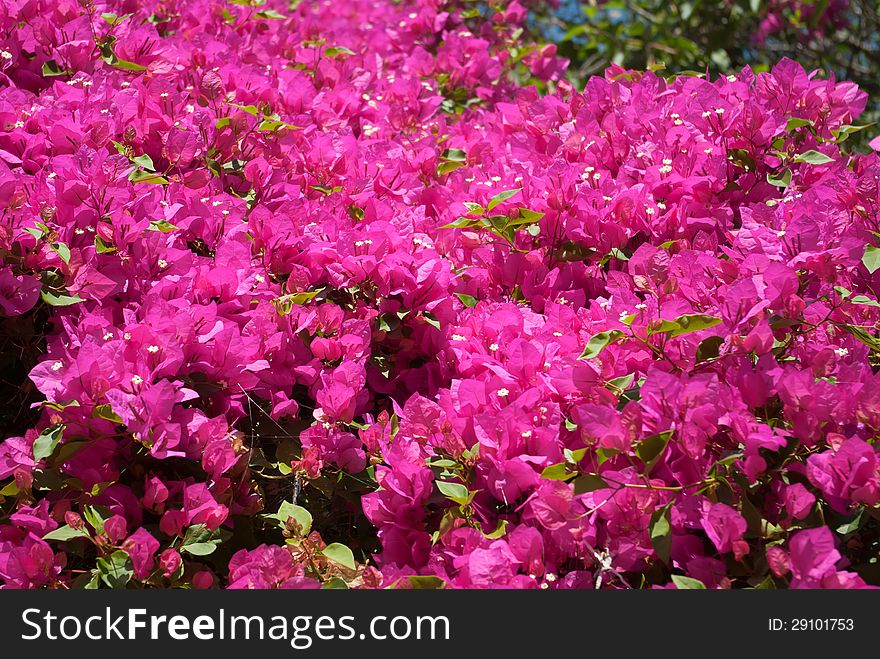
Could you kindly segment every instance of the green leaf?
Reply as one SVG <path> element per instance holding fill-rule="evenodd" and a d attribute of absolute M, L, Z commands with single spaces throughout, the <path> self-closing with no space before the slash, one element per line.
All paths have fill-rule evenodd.
<path fill-rule="evenodd" d="M 850 520 L 840 525 L 836 528 L 836 532 L 842 535 L 846 535 L 854 532 L 858 530 L 866 520 L 866 510 L 862 509 L 857 515 Z"/>
<path fill-rule="evenodd" d="M 276 513 L 264 516 L 266 519 L 275 519 L 279 528 L 285 529 L 287 524 L 288 519 L 292 518 L 300 528 L 298 534 L 301 538 L 307 536 L 310 532 L 313 520 L 311 513 L 304 508 L 291 502 L 286 501 L 282 501 Z"/>
<path fill-rule="evenodd" d="M 448 149 L 443 151 L 440 157 L 441 160 L 448 161 L 459 162 L 463 163 L 466 162 L 466 154 L 463 150 L 457 149 Z"/>
<path fill-rule="evenodd" d="M 620 330 L 610 330 L 598 333 L 591 337 L 582 353 L 578 359 L 581 360 L 586 360 L 594 358 L 599 355 L 604 348 L 624 335 Z"/>
<path fill-rule="evenodd" d="M 574 492 L 576 495 L 594 491 L 601 489 L 608 489 L 611 487 L 606 481 L 596 474 L 584 474 L 573 480 Z"/>
<path fill-rule="evenodd" d="M 70 258 L 71 254 L 69 248 L 65 243 L 55 242 L 50 245 L 50 246 L 66 264 L 69 263 Z"/>
<path fill-rule="evenodd" d="M 475 297 L 465 294 L 457 293 L 455 294 L 466 307 L 474 307 L 479 302 Z"/>
<path fill-rule="evenodd" d="M 641 441 L 636 448 L 636 454 L 639 458 L 646 466 L 646 474 L 656 464 L 666 447 L 673 434 L 673 430 L 667 430 L 651 436 Z"/>
<path fill-rule="evenodd" d="M 454 161 L 445 161 L 438 165 L 437 170 L 437 175 L 444 175 L 449 173 L 458 169 L 466 166 L 466 163 Z"/>
<path fill-rule="evenodd" d="M 353 51 L 346 47 L 340 46 L 327 48 L 324 52 L 324 55 L 328 57 L 334 57 L 340 54 L 351 55 L 355 55 L 354 51 Z"/>
<path fill-rule="evenodd" d="M 83 516 L 95 531 L 99 535 L 104 533 L 104 522 L 111 517 L 113 513 L 107 508 L 102 506 L 83 505 Z"/>
<path fill-rule="evenodd" d="M 681 589 L 685 590 L 690 589 L 706 589 L 706 586 L 699 580 L 693 578 L 680 575 L 672 575 L 671 578 L 677 589 Z"/>
<path fill-rule="evenodd" d="M 482 222 L 478 219 L 464 217 L 460 217 L 452 222 L 442 226 L 439 228 L 468 228 L 482 226 Z"/>
<path fill-rule="evenodd" d="M 839 326 L 863 343 L 876 352 L 880 352 L 880 340 L 870 334 L 864 329 L 860 327 L 848 324 L 840 323 Z"/>
<path fill-rule="evenodd" d="M 153 172 L 149 172 L 142 169 L 134 169 L 128 178 L 132 183 L 155 184 L 168 184 L 169 180 L 157 173 Z"/>
<path fill-rule="evenodd" d="M 117 251 L 116 247 L 111 244 L 106 243 L 101 237 L 96 235 L 94 241 L 96 253 L 103 254 L 108 253 L 112 253 Z"/>
<path fill-rule="evenodd" d="M 124 70 L 133 71 L 139 72 L 147 70 L 147 67 L 141 65 L 136 63 L 124 60 L 114 57 L 108 62 L 113 66 L 120 69 Z"/>
<path fill-rule="evenodd" d="M 156 169 L 150 155 L 144 154 L 136 157 L 131 158 L 131 162 L 143 168 L 153 171 Z"/>
<path fill-rule="evenodd" d="M 259 108 L 253 105 L 242 105 L 233 103 L 229 103 L 229 105 L 245 112 L 255 117 L 259 116 L 261 114 Z"/>
<path fill-rule="evenodd" d="M 545 479 L 551 480 L 566 481 L 576 475 L 568 470 L 568 465 L 564 462 L 547 466 L 541 473 L 541 477 Z"/>
<path fill-rule="evenodd" d="M 115 589 L 121 589 L 130 581 L 134 573 L 131 560 L 127 552 L 118 550 L 106 557 L 101 557 L 97 559 L 97 567 L 102 581 L 109 587 Z"/>
<path fill-rule="evenodd" d="M 665 563 L 669 564 L 670 558 L 672 541 L 671 528 L 669 517 L 669 510 L 670 506 L 666 505 L 654 511 L 652 515 L 649 528 L 652 545 L 659 558 Z"/>
<path fill-rule="evenodd" d="M 880 249 L 870 244 L 867 244 L 861 261 L 872 275 L 880 266 Z"/>
<path fill-rule="evenodd" d="M 853 296 L 849 301 L 854 304 L 868 306 L 880 307 L 880 303 L 866 296 L 862 295 Z"/>
<path fill-rule="evenodd" d="M 492 539 L 492 540 L 501 538 L 505 536 L 507 532 L 507 528 L 509 524 L 508 520 L 499 520 L 495 530 L 490 533 L 484 533 L 481 528 L 480 530 L 483 536 L 488 539 Z"/>
<path fill-rule="evenodd" d="M 257 12 L 255 16 L 262 19 L 268 19 L 283 20 L 287 18 L 287 17 L 274 10 L 270 9 L 268 10 L 264 10 Z"/>
<path fill-rule="evenodd" d="M 814 127 L 816 123 L 812 120 L 795 117 L 789 117 L 786 127 L 786 132 L 790 132 L 798 128 L 806 126 Z"/>
<path fill-rule="evenodd" d="M 80 537 L 90 537 L 89 533 L 84 528 L 80 529 L 76 529 L 68 525 L 64 525 L 44 535 L 42 539 L 47 541 L 51 540 L 58 541 L 65 541 Z"/>
<path fill-rule="evenodd" d="M 439 331 L 441 328 L 440 322 L 429 312 L 423 312 L 422 316 L 427 323 Z"/>
<path fill-rule="evenodd" d="M 322 554 L 329 559 L 351 570 L 356 570 L 356 564 L 353 553 L 346 545 L 339 543 L 331 543 L 322 550 Z"/>
<path fill-rule="evenodd" d="M 407 578 L 412 589 L 423 589 L 430 590 L 443 589 L 447 583 L 442 578 L 435 576 L 408 576 Z"/>
<path fill-rule="evenodd" d="M 629 374 L 627 375 L 612 379 L 607 382 L 607 386 L 613 391 L 618 392 L 626 391 L 634 381 L 635 375 L 633 374 Z"/>
<path fill-rule="evenodd" d="M 777 187 L 786 188 L 791 184 L 792 174 L 790 170 L 786 169 L 779 175 L 771 173 L 768 173 L 766 179 L 769 184 Z"/>
<path fill-rule="evenodd" d="M 585 456 L 587 452 L 587 448 L 584 448 L 573 450 L 566 448 L 563 451 L 567 464 L 578 465 Z"/>
<path fill-rule="evenodd" d="M 103 404 L 95 407 L 92 412 L 91 416 L 94 418 L 99 418 L 107 420 L 117 424 L 122 424 L 122 418 L 112 410 L 111 404 Z"/>
<path fill-rule="evenodd" d="M 708 337 L 699 343 L 696 355 L 696 360 L 699 362 L 718 357 L 720 353 L 720 348 L 724 341 L 724 338 L 716 335 Z"/>
<path fill-rule="evenodd" d="M 203 524 L 197 524 L 189 527 L 186 532 L 180 550 L 194 556 L 206 556 L 212 554 L 229 536 L 229 532 L 218 529 L 212 530 Z"/>
<path fill-rule="evenodd" d="M 34 460 L 38 462 L 43 459 L 50 457 L 54 452 L 63 435 L 64 425 L 57 425 L 44 430 L 35 440 L 33 444 L 33 452 Z"/>
<path fill-rule="evenodd" d="M 162 219 L 163 220 L 154 220 L 150 222 L 150 229 L 153 230 L 159 231 L 163 233 L 167 233 L 178 230 L 179 228 L 166 220 Z"/>
<path fill-rule="evenodd" d="M 545 213 L 533 211 L 529 209 L 525 208 L 519 208 L 518 210 L 521 218 L 524 220 L 524 223 L 535 223 L 544 217 Z"/>
<path fill-rule="evenodd" d="M 679 327 L 673 329 L 670 333 L 670 338 L 713 327 L 721 323 L 721 319 L 707 314 L 686 314 L 678 317 L 673 322 Z"/>
<path fill-rule="evenodd" d="M 334 576 L 329 579 L 322 584 L 321 589 L 336 589 L 347 590 L 349 589 L 348 585 L 344 580 L 339 577 Z"/>
<path fill-rule="evenodd" d="M 486 210 L 481 205 L 474 202 L 463 202 L 468 210 L 468 214 L 471 215 L 482 216 Z"/>
<path fill-rule="evenodd" d="M 509 199 L 521 191 L 521 187 L 516 189 L 506 190 L 495 195 L 488 201 L 487 210 L 490 211 L 506 200 Z"/>
<path fill-rule="evenodd" d="M 70 75 L 74 72 L 72 71 L 64 69 L 54 60 L 48 60 L 42 64 L 42 77 L 50 77 L 66 75 Z"/>
<path fill-rule="evenodd" d="M 436 481 L 438 489 L 442 494 L 451 500 L 461 505 L 467 505 L 470 501 L 470 494 L 467 487 L 462 484 L 443 481 Z"/>
<path fill-rule="evenodd" d="M 816 165 L 826 164 L 834 161 L 834 159 L 816 150 L 809 150 L 805 152 L 797 155 L 794 157 L 794 162 L 806 163 Z"/>
<path fill-rule="evenodd" d="M 15 481 L 16 480 L 11 480 L 4 486 L 0 490 L 0 497 L 12 497 L 17 496 L 20 492 L 19 488 Z"/>
<path fill-rule="evenodd" d="M 831 132 L 838 144 L 846 140 L 850 135 L 861 131 L 867 128 L 874 126 L 878 122 L 871 122 L 870 124 L 862 125 L 844 125 L 837 129 L 832 129 Z"/>
<path fill-rule="evenodd" d="M 84 302 L 84 299 L 77 295 L 72 296 L 60 294 L 45 290 L 41 290 L 41 297 L 48 305 L 57 307 L 68 306 L 81 302 Z"/>

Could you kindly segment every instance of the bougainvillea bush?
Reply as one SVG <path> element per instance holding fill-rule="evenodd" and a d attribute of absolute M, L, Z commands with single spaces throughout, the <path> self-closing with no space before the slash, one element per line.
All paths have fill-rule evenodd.
<path fill-rule="evenodd" d="M 853 83 L 830 81 L 785 59 L 768 72 L 667 78 L 613 67 L 578 91 L 569 84 L 553 47 L 529 45 L 526 8 L 514 2 L 495 7 L 430 0 L 318 2 L 9 0 L 0 6 L 0 309 L 3 408 L 0 412 L 0 584 L 6 588 L 433 588 L 857 588 L 880 584 L 880 373 L 880 301 L 880 158 L 847 152 L 867 98 Z"/>

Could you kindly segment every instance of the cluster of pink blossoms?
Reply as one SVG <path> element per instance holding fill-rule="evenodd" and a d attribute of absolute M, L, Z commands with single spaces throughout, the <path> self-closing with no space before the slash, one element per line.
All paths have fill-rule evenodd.
<path fill-rule="evenodd" d="M 747 70 L 716 80 L 611 69 L 578 92 L 568 84 L 554 50 L 522 41 L 527 11 L 516 2 L 479 14 L 467 4 L 429 0 L 327 2 L 114 0 L 9 0 L 0 7 L 0 314 L 7 327 L 46 328 L 44 354 L 28 376 L 41 395 L 37 426 L 0 444 L 0 587 L 454 587 L 458 588 L 859 587 L 877 583 L 880 516 L 880 339 L 875 336 L 880 315 L 880 158 L 841 151 L 867 98 L 854 85 L 820 79 L 789 60 L 758 76 Z M 513 80 L 549 80 L 546 96 Z"/>

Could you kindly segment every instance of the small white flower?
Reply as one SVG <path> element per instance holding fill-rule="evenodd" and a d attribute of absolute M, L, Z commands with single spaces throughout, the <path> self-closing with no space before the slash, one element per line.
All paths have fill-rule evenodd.
<path fill-rule="evenodd" d="M 714 112 L 718 115 L 723 115 L 725 111 L 723 108 L 716 108 Z"/>
<path fill-rule="evenodd" d="M 354 243 L 356 247 L 360 247 L 364 246 L 364 242 L 360 240 L 359 240 Z"/>
<path fill-rule="evenodd" d="M 148 346 L 147 351 L 152 354 L 154 354 L 158 353 L 159 349 L 159 347 L 155 345 L 152 345 Z"/>
<path fill-rule="evenodd" d="M 563 336 L 562 332 L 557 331 L 553 331 L 553 336 L 558 338 L 559 337 Z"/>
<path fill-rule="evenodd" d="M 19 120 L 20 121 L 16 121 L 14 125 L 15 128 L 23 128 L 25 124 L 24 123 L 23 121 Z"/>
<path fill-rule="evenodd" d="M 727 80 L 730 82 L 736 82 L 737 79 L 736 76 L 731 74 L 727 76 Z"/>
<path fill-rule="evenodd" d="M 132 336 L 130 332 L 125 332 L 123 336 L 124 340 L 129 341 L 127 340 L 131 340 Z"/>
<path fill-rule="evenodd" d="M 712 147 L 711 147 L 704 149 L 704 153 L 708 155 L 709 155 L 713 154 L 714 150 Z"/>
<path fill-rule="evenodd" d="M 158 261 L 158 265 L 159 267 L 164 269 L 168 266 L 168 262 L 167 261 L 163 259 L 159 259 Z"/>
<path fill-rule="evenodd" d="M 655 209 L 652 207 L 647 207 L 645 210 L 646 214 L 650 216 L 654 215 L 655 213 Z"/>
<path fill-rule="evenodd" d="M 842 348 L 838 348 L 834 351 L 837 356 L 842 357 L 846 356 L 849 352 L 847 348 L 840 347 Z"/>
<path fill-rule="evenodd" d="M 531 437 L 532 436 L 532 432 L 527 430 L 522 432 L 521 435 L 522 438 L 527 439 Z"/>
<path fill-rule="evenodd" d="M 593 180 L 597 181 L 601 178 L 601 174 L 599 172 L 595 172 L 592 177 L 593 179 Z"/>
<path fill-rule="evenodd" d="M 61 369 L 63 367 L 63 363 L 61 361 L 57 361 L 52 364 L 51 368 L 53 371 L 57 371 Z"/>
<path fill-rule="evenodd" d="M 494 182 L 499 182 L 502 180 L 500 176 L 492 176 L 491 179 Z"/>
<path fill-rule="evenodd" d="M 255 280 L 258 284 L 262 284 L 266 281 L 264 276 L 260 274 L 256 274 L 254 278 Z"/>
<path fill-rule="evenodd" d="M 630 311 L 621 311 L 619 315 L 619 321 L 622 322 L 630 315 Z"/>
<path fill-rule="evenodd" d="M 493 351 L 498 351 L 500 348 L 498 344 L 496 343 L 492 343 L 489 347 L 490 350 Z"/>
<path fill-rule="evenodd" d="M 9 52 L 4 50 L 0 50 L 0 56 L 3 59 L 7 60 L 11 60 L 13 57 L 12 53 Z"/>
<path fill-rule="evenodd" d="M 635 307 L 636 309 L 643 310 L 647 308 L 647 305 L 644 303 L 638 303 L 640 304 L 636 304 Z"/>
<path fill-rule="evenodd" d="M 666 207 L 665 203 L 661 202 L 657 202 L 656 205 L 658 209 L 662 210 L 666 210 L 667 207 Z"/>
<path fill-rule="evenodd" d="M 465 341 L 468 339 L 464 336 L 459 334 L 453 334 L 451 338 L 452 338 L 453 341 L 457 341 L 462 342 L 460 341 Z"/>
<path fill-rule="evenodd" d="M 212 202 L 212 206 L 216 207 L 222 204 L 223 202 L 219 200 L 216 200 Z"/>
<path fill-rule="evenodd" d="M 564 305 L 568 304 L 569 301 L 565 297 L 561 297 L 556 301 L 560 304 Z"/>
<path fill-rule="evenodd" d="M 700 115 L 704 118 L 708 118 L 711 116 L 711 112 L 709 111 L 705 111 Z"/>
<path fill-rule="evenodd" d="M 111 332 L 107 332 L 102 336 L 103 340 L 108 341 L 113 340 L 114 336 Z"/>
<path fill-rule="evenodd" d="M 662 164 L 665 165 L 670 165 L 673 163 L 672 159 L 669 159 L 667 158 L 662 160 Z"/>
<path fill-rule="evenodd" d="M 160 97 L 164 99 L 164 98 L 168 98 L 169 96 L 168 92 L 162 92 L 161 94 L 160 92 Z"/>
<path fill-rule="evenodd" d="M 504 388 L 502 388 L 497 391 L 497 395 L 501 397 L 507 397 L 510 393 L 508 389 Z"/>
<path fill-rule="evenodd" d="M 193 113 L 195 109 L 195 106 L 192 104 L 187 104 L 185 107 L 186 112 L 189 113 Z"/>
<path fill-rule="evenodd" d="M 142 377 L 138 375 L 134 375 L 131 379 L 132 384 L 136 386 L 141 384 L 144 382 L 143 381 Z"/>
<path fill-rule="evenodd" d="M 551 583 L 556 581 L 557 577 L 554 573 L 548 573 L 544 576 L 546 581 Z"/>
<path fill-rule="evenodd" d="M 777 237 L 783 237 L 786 235 L 786 231 L 784 229 L 782 230 L 778 230 L 776 233 Z"/>

